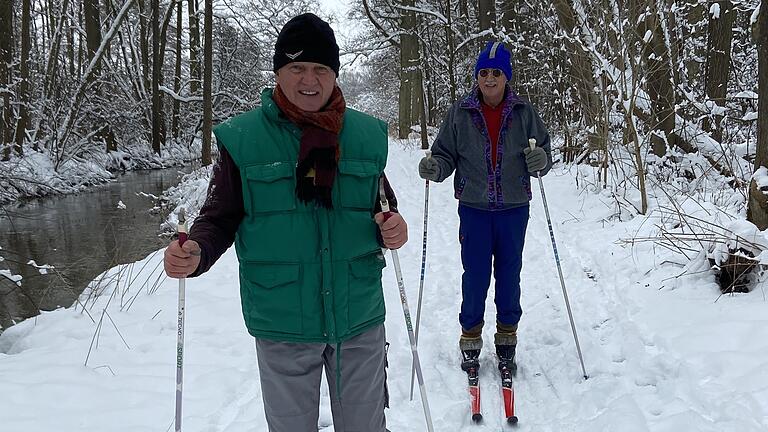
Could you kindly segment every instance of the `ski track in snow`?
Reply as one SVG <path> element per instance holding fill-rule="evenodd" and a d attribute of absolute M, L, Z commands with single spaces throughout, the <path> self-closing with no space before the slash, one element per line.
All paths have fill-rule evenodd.
<path fill-rule="evenodd" d="M 493 340 L 495 313 L 492 284 L 487 302 L 480 375 L 483 422 L 476 426 L 470 419 L 466 374 L 459 369 L 458 314 L 461 296 L 461 265 L 459 253 L 457 203 L 453 196 L 452 177 L 440 184 L 430 184 L 429 240 L 419 348 L 435 431 L 500 431 L 747 432 L 768 430 L 768 382 L 765 371 L 768 343 L 743 335 L 766 334 L 765 302 L 755 296 L 730 297 L 714 305 L 713 282 L 705 276 L 673 278 L 680 269 L 660 265 L 648 266 L 647 249 L 628 250 L 612 242 L 641 228 L 642 217 L 623 224 L 612 222 L 613 208 L 601 195 L 578 191 L 572 175 L 557 167 L 544 180 L 561 263 L 589 379 L 583 379 L 557 273 L 538 183 L 533 179 L 533 199 L 525 246 L 522 282 L 524 314 L 520 325 L 515 386 L 518 427 L 505 425 Z M 157 294 L 139 296 L 129 312 L 110 304 L 110 315 L 132 348 L 127 350 L 112 326 L 105 324 L 87 368 L 82 366 L 96 325 L 73 308 L 47 313 L 7 330 L 0 339 L 0 430 L 25 432 L 62 431 L 165 431 L 173 420 L 175 370 L 176 280 L 166 279 Z M 238 264 L 232 249 L 206 275 L 188 281 L 184 375 L 184 431 L 217 432 L 267 431 L 253 343 L 242 322 L 237 285 Z M 388 380 L 391 398 L 386 424 L 392 432 L 426 431 L 418 386 L 409 402 L 411 355 L 390 254 L 383 282 L 387 308 L 387 337 L 390 342 Z M 409 223 L 409 242 L 399 252 L 412 318 L 415 325 L 422 249 L 424 181 L 417 177 L 417 164 L 424 152 L 406 148 L 392 140 L 387 174 L 398 196 L 398 208 Z M 319 432 L 333 432 L 327 385 L 323 379 Z M 741 308 L 753 318 L 728 325 Z M 107 299 L 103 296 L 91 312 L 97 321 Z M 148 273 L 162 257 L 157 253 L 143 272 Z"/>
<path fill-rule="evenodd" d="M 634 283 L 622 266 L 632 266 L 627 252 L 616 245 L 594 242 L 588 231 L 602 227 L 602 221 L 574 221 L 573 214 L 585 214 L 572 178 L 556 168 L 544 180 L 558 252 L 589 379 L 583 379 L 559 281 L 537 179 L 532 179 L 533 197 L 521 279 L 524 315 L 520 323 L 518 353 L 519 372 L 515 382 L 518 427 L 505 426 L 493 340 L 495 317 L 492 281 L 487 302 L 480 376 L 483 423 L 477 426 L 470 421 L 466 376 L 459 368 L 458 313 L 461 295 L 461 264 L 459 255 L 457 203 L 453 196 L 452 177 L 441 184 L 430 184 L 427 268 L 419 352 L 423 362 L 440 366 L 424 368 L 432 408 L 435 430 L 497 431 L 507 429 L 538 431 L 726 431 L 765 430 L 765 423 L 739 419 L 737 413 L 724 419 L 714 418 L 713 413 L 729 412 L 716 397 L 704 397 L 686 360 L 656 345 L 652 337 L 635 323 L 628 309 L 639 307 L 622 294 L 621 287 L 632 288 Z M 404 269 L 410 298 L 417 299 L 421 238 L 424 197 L 423 181 L 412 174 L 422 152 L 412 151 L 409 162 L 387 169 L 401 202 L 400 209 L 409 222 L 410 241 L 401 254 L 411 273 Z M 394 405 L 387 420 L 392 430 L 425 430 L 417 390 L 414 402 L 408 402 L 409 369 L 390 371 L 390 382 L 397 382 Z M 392 314 L 401 314 L 395 297 L 388 301 L 388 328 L 391 342 L 393 326 L 402 335 L 406 331 Z M 409 358 L 407 338 L 401 337 L 399 351 L 390 350 L 390 362 L 401 366 Z M 403 415 L 400 411 L 411 410 L 412 415 Z"/>

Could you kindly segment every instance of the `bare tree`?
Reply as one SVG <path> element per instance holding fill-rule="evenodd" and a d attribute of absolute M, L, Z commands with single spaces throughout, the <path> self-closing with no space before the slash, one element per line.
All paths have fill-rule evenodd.
<path fill-rule="evenodd" d="M 174 82 L 174 92 L 178 95 L 181 90 L 182 45 L 182 30 L 183 26 L 182 15 L 183 10 L 181 1 L 176 1 L 176 7 L 177 11 L 176 24 L 175 55 Z M 172 125 L 172 133 L 174 141 L 178 141 L 180 134 L 179 118 L 180 108 L 180 102 L 179 98 L 173 98 Z"/>
<path fill-rule="evenodd" d="M 72 78 L 80 71 L 75 69 L 78 66 L 75 60 L 75 25 L 71 25 L 72 19 L 76 14 L 75 11 L 75 5 L 70 2 L 69 12 L 63 16 L 68 25 L 68 31 L 66 32 L 67 53 L 69 70 L 69 74 Z"/>
<path fill-rule="evenodd" d="M 554 5 L 561 28 L 566 34 L 565 44 L 570 52 L 569 64 L 571 69 L 569 74 L 574 86 L 578 89 L 578 99 L 581 116 L 586 124 L 588 130 L 593 131 L 589 134 L 590 142 L 594 148 L 605 148 L 605 144 L 602 139 L 603 123 L 602 111 L 600 99 L 593 89 L 601 88 L 593 73 L 592 61 L 579 42 L 581 26 L 571 2 L 564 0 L 556 0 Z"/>
<path fill-rule="evenodd" d="M 86 40 L 88 59 L 91 62 L 96 56 L 96 52 L 102 43 L 100 8 L 99 0 L 84 0 L 83 4 L 86 32 Z M 107 152 L 116 150 L 116 144 L 107 120 L 102 115 L 98 115 L 99 123 L 95 126 L 99 131 L 96 136 L 99 139 L 104 140 Z M 101 96 L 101 87 L 99 82 L 101 74 L 101 61 L 97 60 L 94 64 L 92 73 L 87 80 L 88 85 L 92 87 L 94 93 L 100 100 Z M 63 15 L 60 19 L 64 20 Z"/>
<path fill-rule="evenodd" d="M 78 121 L 77 114 L 80 109 L 88 87 L 87 83 L 91 80 L 95 69 L 105 52 L 106 45 L 110 43 L 120 27 L 128 11 L 135 0 L 126 0 L 124 4 L 120 10 L 116 15 L 109 29 L 102 39 L 101 44 L 96 51 L 94 57 L 90 61 L 83 74 L 83 78 L 73 93 L 74 95 L 56 133 L 54 150 L 55 168 L 58 169 L 61 164 L 68 156 L 65 151 L 68 140 L 73 131 L 73 127 Z"/>
<path fill-rule="evenodd" d="M 13 47 L 14 46 L 13 31 L 13 0 L 5 0 L 0 3 L 0 28 L 6 29 L 0 37 L 0 92 L 2 92 L 3 108 L 0 114 L 0 147 L 2 147 L 2 159 L 7 161 L 10 157 L 11 146 L 13 141 L 13 128 L 12 93 L 11 89 L 12 79 Z"/>
<path fill-rule="evenodd" d="M 400 37 L 400 89 L 398 102 L 399 106 L 398 136 L 402 139 L 408 137 L 414 116 L 413 107 L 413 100 L 418 99 L 418 95 L 413 93 L 421 91 L 416 86 L 418 79 L 418 40 L 415 34 L 416 16 L 412 9 L 415 5 L 414 0 L 403 0 L 400 15 L 401 30 Z"/>
<path fill-rule="evenodd" d="M 721 123 L 724 116 L 723 112 L 725 108 L 731 57 L 731 44 L 733 37 L 733 25 L 735 14 L 732 2 L 728 0 L 712 1 L 709 13 L 708 44 L 705 81 L 705 94 L 708 100 L 715 105 L 711 107 L 711 112 L 714 122 L 709 117 L 705 117 L 703 125 L 704 130 L 708 130 L 716 141 L 722 141 L 722 127 Z"/>
<path fill-rule="evenodd" d="M 29 59 L 31 47 L 30 38 L 31 4 L 31 0 L 22 0 L 21 42 L 20 67 L 20 76 L 18 100 L 18 119 L 16 131 L 16 143 L 15 147 L 16 151 L 19 155 L 23 155 L 23 144 L 25 140 L 29 121 L 29 106 L 30 102 L 29 85 L 30 74 Z"/>
<path fill-rule="evenodd" d="M 202 164 L 206 166 L 212 163 L 211 152 L 212 112 L 212 81 L 213 59 L 212 38 L 213 18 L 212 6 L 213 0 L 205 0 L 204 45 L 204 64 L 203 95 L 203 135 L 202 158 Z"/>
<path fill-rule="evenodd" d="M 754 165 L 756 170 L 763 168 L 768 168 L 768 3 L 764 0 L 761 4 L 757 22 L 754 27 L 754 39 L 758 46 L 758 68 L 759 84 L 758 115 L 756 159 Z M 768 228 L 768 190 L 758 187 L 756 180 L 751 180 L 747 218 L 761 230 Z"/>
<path fill-rule="evenodd" d="M 147 25 L 147 15 L 152 13 L 147 8 L 146 4 L 147 0 L 137 0 L 139 12 L 139 33 L 142 74 L 145 89 L 151 89 L 150 76 L 151 65 L 149 58 L 150 49 L 149 46 L 149 38 L 148 33 L 152 30 L 148 30 Z"/>
<path fill-rule="evenodd" d="M 197 96 L 200 85 L 200 63 L 199 59 L 200 55 L 200 45 L 199 22 L 197 0 L 187 0 L 188 4 L 189 28 L 189 40 L 190 58 L 189 62 L 190 74 L 190 93 Z"/>
<path fill-rule="evenodd" d="M 651 35 L 645 43 L 643 52 L 647 63 L 648 77 L 647 88 L 652 108 L 653 120 L 651 138 L 652 150 L 655 155 L 662 156 L 666 153 L 667 145 L 673 146 L 675 142 L 674 138 L 675 120 L 675 93 L 668 42 L 667 26 L 663 25 L 666 19 L 664 12 L 664 5 L 659 5 L 659 0 L 651 0 L 648 6 L 653 13 L 647 13 L 639 34 L 646 34 L 647 31 Z"/>
<path fill-rule="evenodd" d="M 162 121 L 159 88 L 162 70 L 162 62 L 160 50 L 160 25 L 159 0 L 151 0 L 152 18 L 153 61 L 152 74 L 152 148 L 155 153 L 160 155 L 161 151 L 161 123 Z"/>
<path fill-rule="evenodd" d="M 520 33 L 520 27 L 525 24 L 524 20 L 520 18 L 519 11 L 521 0 L 503 0 L 501 3 L 501 18 L 500 31 L 502 40 L 509 45 L 514 47 L 513 41 L 517 42 L 517 37 Z M 510 79 L 510 84 L 514 89 L 519 89 L 519 83 L 524 82 L 520 77 L 523 68 L 519 67 L 513 67 L 513 75 Z M 523 45 L 517 51 L 514 59 L 527 59 L 529 51 L 527 46 Z"/>
<path fill-rule="evenodd" d="M 495 28 L 496 18 L 496 13 L 495 0 L 478 0 L 478 12 L 479 28 L 481 32 L 487 32 L 482 39 L 484 41 L 489 41 L 494 39 L 493 32 Z"/>
<path fill-rule="evenodd" d="M 457 97 L 457 85 L 455 73 L 456 53 L 456 43 L 453 28 L 453 18 L 451 0 L 446 0 L 445 7 L 445 12 L 447 19 L 444 27 L 445 31 L 445 37 L 448 43 L 448 53 L 447 70 L 449 77 L 450 101 L 452 103 L 456 101 Z"/>

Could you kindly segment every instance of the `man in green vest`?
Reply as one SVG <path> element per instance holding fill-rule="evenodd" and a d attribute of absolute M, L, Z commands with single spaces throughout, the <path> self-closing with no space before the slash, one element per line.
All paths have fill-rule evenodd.
<path fill-rule="evenodd" d="M 183 248 L 174 240 L 165 251 L 165 271 L 171 278 L 193 277 L 204 273 L 234 242 L 238 256 L 242 309 L 248 332 L 255 337 L 263 400 L 270 432 L 306 432 L 318 430 L 319 390 L 323 368 L 329 384 L 335 431 L 385 432 L 385 378 L 385 309 L 381 278 L 385 261 L 380 247 L 397 249 L 407 241 L 407 224 L 397 212 L 385 221 L 378 198 L 381 187 L 396 212 L 396 199 L 383 173 L 387 156 L 387 128 L 385 122 L 348 108 L 336 83 L 339 67 L 339 50 L 331 26 L 313 14 L 302 14 L 286 22 L 277 39 L 273 61 L 277 87 L 262 91 L 260 107 L 225 121 L 214 129 L 220 151 L 205 202 Z"/>

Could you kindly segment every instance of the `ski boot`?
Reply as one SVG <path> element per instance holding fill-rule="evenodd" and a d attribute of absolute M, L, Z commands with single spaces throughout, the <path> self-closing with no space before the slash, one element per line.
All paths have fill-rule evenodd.
<path fill-rule="evenodd" d="M 479 357 L 482 346 L 482 340 L 480 336 L 476 337 L 465 337 L 463 334 L 460 342 L 460 346 L 462 357 L 461 369 L 467 373 L 470 396 L 472 420 L 476 423 L 482 422 L 482 415 L 480 411 L 480 406 L 479 369 Z"/>
<path fill-rule="evenodd" d="M 503 379 L 505 372 L 509 372 L 512 376 L 516 376 L 517 370 L 517 365 L 515 361 L 515 353 L 516 345 L 496 345 L 496 352 L 499 363 L 498 366 L 499 370 L 502 374 Z"/>
<path fill-rule="evenodd" d="M 494 339 L 497 357 L 499 361 L 499 369 L 503 376 L 505 370 L 509 371 L 513 377 L 517 372 L 517 366 L 515 360 L 515 352 L 517 341 L 517 325 L 507 325 L 497 322 L 497 332 L 495 335 Z"/>
<path fill-rule="evenodd" d="M 483 342 L 480 335 L 474 336 L 469 336 L 462 334 L 459 342 L 459 346 L 462 356 L 461 369 L 468 373 L 474 368 L 475 374 L 479 368 L 479 357 Z"/>

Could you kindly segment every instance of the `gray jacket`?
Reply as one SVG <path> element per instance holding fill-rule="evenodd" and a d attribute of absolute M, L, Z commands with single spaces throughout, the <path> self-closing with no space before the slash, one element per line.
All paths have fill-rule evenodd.
<path fill-rule="evenodd" d="M 483 117 L 477 87 L 461 100 L 457 101 L 449 110 L 432 147 L 432 155 L 439 165 L 438 182 L 442 181 L 456 171 L 454 181 L 455 195 L 461 204 L 482 209 L 499 210 L 527 205 L 531 199 L 531 183 L 523 151 L 528 145 L 528 138 L 536 138 L 537 146 L 544 149 L 548 158 L 547 166 L 540 172 L 543 176 L 550 170 L 552 163 L 549 134 L 537 112 L 531 105 L 520 98 L 507 86 L 507 93 L 503 102 L 502 119 L 496 157 L 496 167 L 492 166 L 491 146 L 485 121 Z"/>

